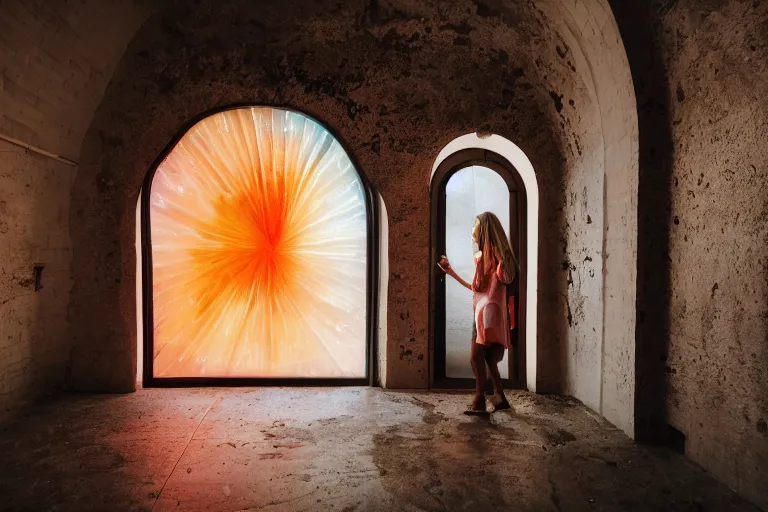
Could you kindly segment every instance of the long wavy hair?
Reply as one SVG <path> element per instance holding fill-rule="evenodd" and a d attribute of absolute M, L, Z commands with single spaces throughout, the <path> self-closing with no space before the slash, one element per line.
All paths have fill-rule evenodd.
<path fill-rule="evenodd" d="M 502 281 L 508 284 L 514 280 L 517 270 L 518 262 L 507 236 L 497 216 L 491 212 L 485 212 L 477 216 L 478 223 L 477 238 L 478 247 L 482 254 L 479 263 L 479 269 L 483 269 L 475 277 L 476 286 L 480 289 L 484 288 L 488 279 L 500 263 L 503 276 L 499 276 Z"/>

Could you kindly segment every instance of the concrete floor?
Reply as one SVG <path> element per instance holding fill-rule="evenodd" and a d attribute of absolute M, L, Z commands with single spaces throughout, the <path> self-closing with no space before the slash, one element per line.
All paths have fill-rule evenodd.
<path fill-rule="evenodd" d="M 0 510 L 200 510 L 205 512 L 248 510 L 271 511 L 350 511 L 633 510 L 652 511 L 755 510 L 686 459 L 666 451 L 641 448 L 574 400 L 509 391 L 514 410 L 494 413 L 490 420 L 461 415 L 469 399 L 467 394 L 400 392 L 358 388 L 328 389 L 270 389 L 143 390 L 126 396 L 66 396 L 34 408 L 28 416 L 0 431 Z"/>

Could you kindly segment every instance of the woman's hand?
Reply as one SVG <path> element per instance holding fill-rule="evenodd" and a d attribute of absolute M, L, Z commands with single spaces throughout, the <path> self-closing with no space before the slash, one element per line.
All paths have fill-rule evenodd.
<path fill-rule="evenodd" d="M 471 284 L 465 281 L 453 270 L 447 257 L 443 254 L 437 264 L 440 269 L 448 275 L 452 277 L 463 286 L 468 289 L 472 290 Z"/>

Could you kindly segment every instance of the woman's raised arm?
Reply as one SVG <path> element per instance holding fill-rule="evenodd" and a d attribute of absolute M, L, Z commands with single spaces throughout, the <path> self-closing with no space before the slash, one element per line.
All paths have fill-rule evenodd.
<path fill-rule="evenodd" d="M 448 275 L 454 278 L 456 281 L 469 290 L 472 291 L 472 286 L 454 271 L 449 262 L 447 258 L 444 255 L 438 263 L 438 266 Z"/>

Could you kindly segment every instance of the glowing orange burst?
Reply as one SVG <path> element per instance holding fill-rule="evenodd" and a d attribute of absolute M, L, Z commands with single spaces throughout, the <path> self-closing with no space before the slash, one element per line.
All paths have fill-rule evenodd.
<path fill-rule="evenodd" d="M 349 377 L 365 375 L 366 331 L 366 210 L 361 180 L 338 142 L 321 126 L 299 113 L 269 108 L 243 108 L 216 114 L 193 126 L 156 170 L 151 189 L 150 222 L 153 264 L 154 330 L 154 377 L 228 376 L 248 377 Z"/>

